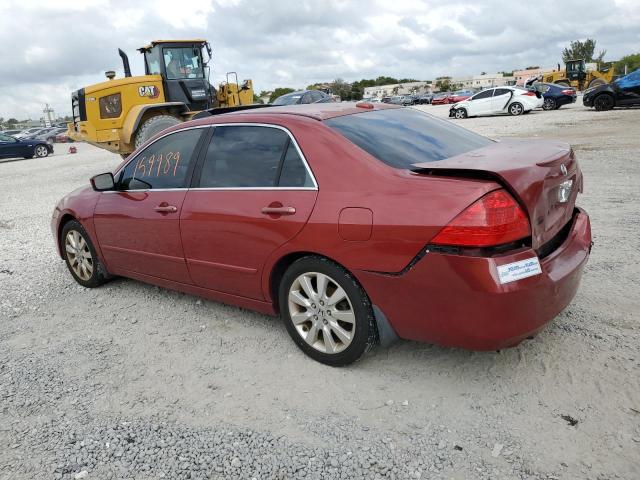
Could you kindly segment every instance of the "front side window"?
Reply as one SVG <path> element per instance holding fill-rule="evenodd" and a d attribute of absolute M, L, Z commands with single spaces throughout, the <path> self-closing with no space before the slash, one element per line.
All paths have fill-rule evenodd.
<path fill-rule="evenodd" d="M 181 188 L 186 187 L 188 169 L 198 142 L 206 129 L 199 128 L 176 132 L 163 137 L 147 147 L 141 152 L 124 168 L 117 183 L 117 190 L 135 190 Z"/>
<path fill-rule="evenodd" d="M 286 187 L 312 187 L 313 183 L 302 160 L 286 132 L 276 128 L 257 126 L 217 126 L 206 154 L 200 178 L 199 188 L 253 188 Z"/>
<path fill-rule="evenodd" d="M 337 117 L 324 121 L 327 125 L 333 128 L 352 142 L 379 160 L 392 167 L 402 169 L 411 169 L 413 164 L 441 160 L 489 145 L 492 141 L 445 120 L 439 119 L 414 109 L 395 109 L 375 110 L 363 113 Z"/>
<path fill-rule="evenodd" d="M 204 74 L 201 62 L 199 49 L 190 47 L 177 47 L 173 48 L 163 48 L 164 62 L 166 67 L 167 77 L 171 79 L 204 78 Z"/>
<path fill-rule="evenodd" d="M 0 134 L 0 141 L 10 143 L 16 142 L 16 141 L 13 137 L 6 135 Z"/>

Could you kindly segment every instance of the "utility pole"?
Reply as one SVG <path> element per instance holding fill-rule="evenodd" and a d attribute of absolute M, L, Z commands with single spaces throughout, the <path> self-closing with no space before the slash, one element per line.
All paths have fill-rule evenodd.
<path fill-rule="evenodd" d="M 47 103 L 45 109 L 44 107 L 43 112 L 45 115 L 45 127 L 51 127 L 52 123 L 52 115 L 55 111 L 50 107 L 48 103 Z"/>

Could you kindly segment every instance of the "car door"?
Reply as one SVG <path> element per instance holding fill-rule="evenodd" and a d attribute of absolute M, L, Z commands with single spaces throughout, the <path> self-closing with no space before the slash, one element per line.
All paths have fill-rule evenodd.
<path fill-rule="evenodd" d="M 491 112 L 491 101 L 493 92 L 492 88 L 487 90 L 484 90 L 478 93 L 469 99 L 469 111 L 466 113 L 470 116 L 483 115 Z"/>
<path fill-rule="evenodd" d="M 23 156 L 21 151 L 21 146 L 20 142 L 16 139 L 8 135 L 0 134 L 0 158 L 11 158 L 16 157 Z"/>
<path fill-rule="evenodd" d="M 196 285 L 221 292 L 259 300 L 263 299 L 261 283 L 265 261 L 271 253 L 296 235 L 303 227 L 311 214 L 317 195 L 317 185 L 300 149 L 291 134 L 281 126 L 234 124 L 216 126 L 207 148 L 197 166 L 192 187 L 187 194 L 181 214 L 181 230 L 185 256 L 191 277 Z"/>
<path fill-rule="evenodd" d="M 155 141 L 138 154 L 116 175 L 116 190 L 101 193 L 94 212 L 94 221 L 97 238 L 108 268 L 115 273 L 133 272 L 183 283 L 191 283 L 181 243 L 179 221 L 183 203 L 194 166 L 194 162 L 204 134 L 209 128 L 186 129 L 171 133 Z"/>
<path fill-rule="evenodd" d="M 499 113 L 505 111 L 508 104 L 513 96 L 513 90 L 506 88 L 495 88 L 494 91 L 491 103 L 491 109 L 492 113 Z"/>

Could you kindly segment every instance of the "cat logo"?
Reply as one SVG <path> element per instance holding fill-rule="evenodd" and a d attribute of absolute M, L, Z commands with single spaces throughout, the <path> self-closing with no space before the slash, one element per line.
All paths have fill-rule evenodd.
<path fill-rule="evenodd" d="M 160 92 L 159 93 L 159 89 L 155 86 L 151 85 L 152 86 L 140 86 L 139 89 L 139 96 L 144 97 L 148 97 L 153 99 L 158 97 Z"/>

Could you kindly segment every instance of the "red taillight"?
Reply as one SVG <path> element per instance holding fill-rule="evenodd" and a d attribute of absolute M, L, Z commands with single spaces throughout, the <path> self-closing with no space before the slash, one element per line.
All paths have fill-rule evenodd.
<path fill-rule="evenodd" d="M 483 247 L 494 246 L 509 243 L 530 236 L 530 226 L 527 216 L 518 204 L 506 191 L 501 189 L 492 192 L 479 199 L 456 217 L 436 235 L 430 243 L 434 244 L 473 247 Z"/>
<path fill-rule="evenodd" d="M 565 95 L 573 95 L 575 94 L 575 90 L 571 89 L 566 89 L 561 91 L 561 93 Z"/>
<path fill-rule="evenodd" d="M 536 93 L 533 91 L 527 91 L 523 93 L 523 95 L 530 96 L 536 96 Z"/>

